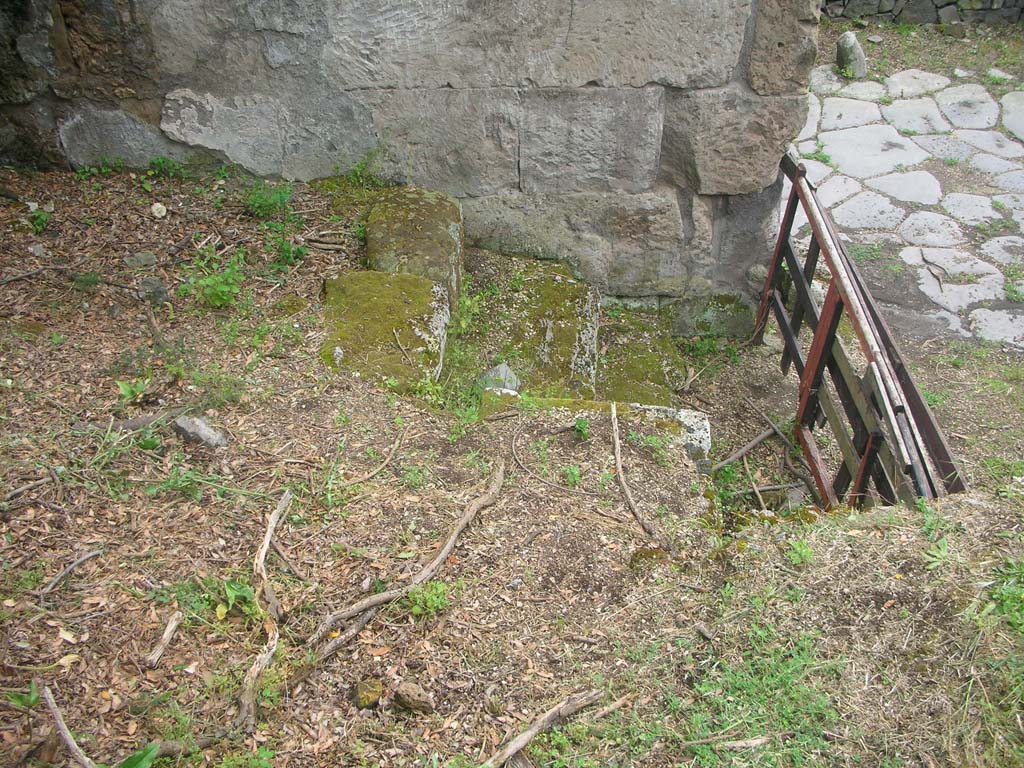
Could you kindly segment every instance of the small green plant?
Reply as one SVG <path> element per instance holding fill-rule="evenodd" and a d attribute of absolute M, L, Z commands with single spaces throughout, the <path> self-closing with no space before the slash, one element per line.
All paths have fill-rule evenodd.
<path fill-rule="evenodd" d="M 149 171 L 153 176 L 170 179 L 174 178 L 183 180 L 186 176 L 186 170 L 184 165 L 179 161 L 163 156 L 159 156 L 152 159 L 149 164 Z"/>
<path fill-rule="evenodd" d="M 180 466 L 172 466 L 166 478 L 160 482 L 146 488 L 147 495 L 154 497 L 164 493 L 177 493 L 184 497 L 197 502 L 202 499 L 203 491 L 203 486 L 198 473 L 191 469 L 187 469 Z"/>
<path fill-rule="evenodd" d="M 235 580 L 227 580 L 223 583 L 224 601 L 218 603 L 215 609 L 215 614 L 218 620 L 223 620 L 229 612 L 238 607 L 243 614 L 251 618 L 259 617 L 260 610 L 256 600 L 254 589 L 246 582 Z"/>
<path fill-rule="evenodd" d="M 800 539 L 789 542 L 789 548 L 787 552 L 787 556 L 792 564 L 799 567 L 808 564 L 813 561 L 813 551 L 806 541 Z"/>
<path fill-rule="evenodd" d="M 848 80 L 852 80 L 856 78 L 855 71 L 849 66 L 838 67 L 837 65 L 836 69 L 836 73 L 841 77 Z"/>
<path fill-rule="evenodd" d="M 357 220 L 350 226 L 349 230 L 353 238 L 358 242 L 365 245 L 367 241 L 366 221 L 362 220 Z"/>
<path fill-rule="evenodd" d="M 388 182 L 376 173 L 379 158 L 381 154 L 381 148 L 376 148 L 371 151 L 361 160 L 352 165 L 345 175 L 346 181 L 354 187 L 366 190 L 379 189 L 387 186 Z"/>
<path fill-rule="evenodd" d="M 99 274 L 94 271 L 88 271 L 83 273 L 75 274 L 72 279 L 73 286 L 76 290 L 85 291 L 91 290 L 100 284 L 101 280 Z"/>
<path fill-rule="evenodd" d="M 448 583 L 441 581 L 432 581 L 413 587 L 405 598 L 405 603 L 412 615 L 417 618 L 430 618 L 442 612 L 448 608 L 450 587 Z"/>
<path fill-rule="evenodd" d="M 226 755 L 219 764 L 217 768 L 274 768 L 274 760 L 276 753 L 264 746 L 260 746 L 255 753 L 239 753 Z"/>
<path fill-rule="evenodd" d="M 873 261 L 881 259 L 883 255 L 882 245 L 876 243 L 870 244 L 851 243 L 846 245 L 846 250 L 848 254 L 854 261 L 861 262 Z"/>
<path fill-rule="evenodd" d="M 290 184 L 269 184 L 261 180 L 246 191 L 244 199 L 244 206 L 246 213 L 256 218 L 263 219 L 284 216 L 290 212 L 290 202 L 293 190 Z"/>
<path fill-rule="evenodd" d="M 305 245 L 294 245 L 289 238 L 279 235 L 271 239 L 271 247 L 277 252 L 270 266 L 271 271 L 278 274 L 285 273 L 292 267 L 300 263 L 308 253 L 308 249 Z"/>
<path fill-rule="evenodd" d="M 9 703 L 22 709 L 31 709 L 37 706 L 40 701 L 40 695 L 36 681 L 32 680 L 29 688 L 25 693 L 13 691 L 6 693 L 6 698 Z"/>
<path fill-rule="evenodd" d="M 946 166 L 953 167 L 957 166 L 960 162 L 960 159 L 955 157 L 948 157 L 944 159 L 944 163 Z"/>
<path fill-rule="evenodd" d="M 573 465 L 562 467 L 562 471 L 567 485 L 571 488 L 576 488 L 582 480 L 580 467 Z"/>
<path fill-rule="evenodd" d="M 126 404 L 130 404 L 138 402 L 143 396 L 151 381 L 150 377 L 145 378 L 132 381 L 114 381 L 117 387 L 122 401 Z"/>
<path fill-rule="evenodd" d="M 948 399 L 949 395 L 945 393 L 934 392 L 927 389 L 922 389 L 922 395 L 929 406 L 933 408 L 939 407 L 945 403 Z"/>
<path fill-rule="evenodd" d="M 181 295 L 194 295 L 202 304 L 215 309 L 222 309 L 231 305 L 239 295 L 244 278 L 244 271 L 246 255 L 244 250 L 239 249 L 226 260 L 208 247 L 193 262 L 187 269 L 189 276 L 188 281 L 178 288 Z"/>
<path fill-rule="evenodd" d="M 573 431 L 579 439 L 585 441 L 590 439 L 590 420 L 586 418 L 576 418 L 573 428 Z"/>
<path fill-rule="evenodd" d="M 922 531 L 928 540 L 934 542 L 940 537 L 943 532 L 945 522 L 943 518 L 934 511 L 924 498 L 918 498 L 915 503 L 915 508 L 922 516 Z"/>
<path fill-rule="evenodd" d="M 817 142 L 815 151 L 810 153 L 804 153 L 803 157 L 823 163 L 832 167 L 833 163 L 832 158 L 825 152 L 823 142 Z"/>
<path fill-rule="evenodd" d="M 997 613 L 1003 616 L 1009 625 L 1018 632 L 1024 634 L 1024 559 L 1006 561 L 1003 566 L 996 570 L 994 582 L 990 588 L 990 598 Z"/>
<path fill-rule="evenodd" d="M 411 490 L 417 490 L 423 486 L 425 482 L 425 474 L 423 468 L 414 465 L 405 467 L 403 469 L 401 478 L 404 485 Z"/>
<path fill-rule="evenodd" d="M 37 209 L 29 214 L 29 220 L 34 234 L 40 234 L 45 231 L 52 217 L 51 213 L 41 209 Z"/>
<path fill-rule="evenodd" d="M 54 332 L 51 336 L 51 343 L 55 346 L 59 347 L 66 341 L 66 337 L 62 334 L 58 332 Z"/>
<path fill-rule="evenodd" d="M 926 562 L 925 568 L 930 571 L 935 570 L 947 564 L 950 559 L 951 555 L 947 538 L 942 537 L 931 546 L 924 554 L 924 558 Z"/>
<path fill-rule="evenodd" d="M 1013 263 L 1002 265 L 1002 271 L 1004 275 L 1004 293 L 1006 300 L 1019 303 L 1024 303 L 1024 266 L 1018 263 Z"/>

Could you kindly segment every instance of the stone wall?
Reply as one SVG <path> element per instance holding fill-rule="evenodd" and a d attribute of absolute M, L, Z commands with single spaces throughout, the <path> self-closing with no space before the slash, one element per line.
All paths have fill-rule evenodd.
<path fill-rule="evenodd" d="M 894 20 L 901 23 L 939 23 L 948 24 L 961 22 L 1012 23 L 1020 21 L 1024 18 L 1024 0 L 823 0 L 821 5 L 824 13 L 832 18 L 866 19 L 884 21 Z"/>
<path fill-rule="evenodd" d="M 13 75 L 0 96 L 0 153 L 65 159 L 73 165 L 94 164 L 103 156 L 142 166 L 157 154 L 186 159 L 202 153 L 241 165 L 259 175 L 305 180 L 332 174 L 376 153 L 383 174 L 462 197 L 469 240 L 566 261 L 608 295 L 680 302 L 681 328 L 697 307 L 719 294 L 753 295 L 758 282 L 755 266 L 766 259 L 777 206 L 777 162 L 804 122 L 806 85 L 815 57 L 819 3 L 814 0 L 383 0 L 25 0 L 0 6 L 0 65 Z"/>

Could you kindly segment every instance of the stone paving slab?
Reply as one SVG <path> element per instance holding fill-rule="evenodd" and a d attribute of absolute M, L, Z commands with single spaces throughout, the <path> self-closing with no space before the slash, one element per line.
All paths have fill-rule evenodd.
<path fill-rule="evenodd" d="M 950 78 L 916 69 L 911 69 L 892 75 L 884 80 L 890 97 L 894 99 L 907 99 L 916 98 L 932 92 L 940 90 L 950 85 Z"/>
<path fill-rule="evenodd" d="M 906 211 L 890 202 L 889 198 L 872 191 L 867 191 L 859 194 L 832 210 L 833 219 L 841 227 L 852 229 L 891 229 L 899 226 L 906 216 Z"/>
<path fill-rule="evenodd" d="M 945 160 L 963 161 L 969 159 L 978 152 L 977 148 L 951 136 L 945 135 L 924 135 L 913 137 L 913 141 L 930 155 Z"/>
<path fill-rule="evenodd" d="M 1014 162 L 993 155 L 981 153 L 973 156 L 970 163 L 973 168 L 987 174 L 994 175 L 1002 174 L 1017 170 L 1024 170 L 1024 166 Z"/>
<path fill-rule="evenodd" d="M 929 158 L 929 154 L 907 138 L 900 135 L 894 127 L 886 125 L 869 125 L 860 127 L 820 133 L 819 137 L 825 152 L 829 155 L 839 171 L 847 175 L 863 179 L 895 171 L 902 166 L 913 166 Z"/>
<path fill-rule="evenodd" d="M 994 184 L 1005 191 L 1024 193 L 1024 171 L 1019 170 L 1001 174 L 994 179 Z"/>
<path fill-rule="evenodd" d="M 942 90 L 935 97 L 938 107 L 949 121 L 958 128 L 973 129 L 988 129 L 996 126 L 999 119 L 999 106 L 983 87 L 977 84 L 966 84 Z"/>
<path fill-rule="evenodd" d="M 963 232 L 958 223 L 953 218 L 932 212 L 922 211 L 911 214 L 897 230 L 904 240 L 914 245 L 934 247 L 950 247 L 962 243 L 965 239 Z"/>
<path fill-rule="evenodd" d="M 954 137 L 983 151 L 1007 159 L 1024 157 L 1024 146 L 995 131 L 981 131 L 965 129 L 961 129 L 953 132 Z"/>
<path fill-rule="evenodd" d="M 1001 101 L 1003 112 L 1003 125 L 1015 136 L 1024 142 L 1024 91 L 1015 91 L 1005 95 Z"/>
<path fill-rule="evenodd" d="M 979 195 L 960 193 L 950 193 L 942 201 L 941 205 L 949 214 L 962 223 L 974 226 L 1002 218 L 1001 214 L 993 206 L 990 198 Z"/>
<path fill-rule="evenodd" d="M 951 126 L 943 117 L 935 101 L 930 98 L 917 98 L 919 99 L 896 100 L 892 104 L 883 106 L 881 111 L 887 122 L 901 132 L 908 134 L 922 134 L 943 133 L 951 130 Z"/>
<path fill-rule="evenodd" d="M 895 173 L 866 181 L 867 185 L 903 202 L 912 202 L 927 205 L 934 205 L 942 199 L 942 191 L 940 183 L 932 174 L 925 171 L 916 171 L 904 173 Z"/>
<path fill-rule="evenodd" d="M 825 100 L 821 115 L 821 130 L 826 131 L 860 126 L 875 122 L 879 122 L 882 118 L 882 114 L 877 105 L 871 102 L 837 97 L 832 97 Z"/>

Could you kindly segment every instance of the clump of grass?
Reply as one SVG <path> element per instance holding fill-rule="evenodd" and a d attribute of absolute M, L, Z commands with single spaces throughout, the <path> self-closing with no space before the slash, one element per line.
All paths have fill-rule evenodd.
<path fill-rule="evenodd" d="M 414 617 L 428 619 L 442 612 L 448 608 L 451 585 L 443 581 L 430 581 L 425 584 L 416 586 L 409 592 L 404 601 L 406 606 Z"/>
<path fill-rule="evenodd" d="M 261 180 L 249 188 L 245 194 L 244 201 L 245 211 L 251 216 L 261 219 L 267 219 L 287 215 L 290 211 L 290 202 L 293 190 L 291 184 L 269 184 Z"/>
<path fill-rule="evenodd" d="M 1003 566 L 996 570 L 994 583 L 990 589 L 990 598 L 997 613 L 1002 616 L 1014 630 L 1024 635 L 1024 558 L 1016 560 L 1008 560 Z"/>
<path fill-rule="evenodd" d="M 226 259 L 208 247 L 186 269 L 189 274 L 188 281 L 179 287 L 179 293 L 185 296 L 194 295 L 202 304 L 215 309 L 222 309 L 231 305 L 239 295 L 244 278 L 244 271 L 246 255 L 245 250 L 239 249 Z"/>

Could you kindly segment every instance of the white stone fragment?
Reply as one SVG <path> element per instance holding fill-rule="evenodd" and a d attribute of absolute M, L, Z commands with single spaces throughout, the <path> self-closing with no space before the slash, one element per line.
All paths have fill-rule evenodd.
<path fill-rule="evenodd" d="M 899 234 L 909 243 L 914 245 L 943 248 L 961 244 L 964 240 L 964 235 L 958 223 L 951 218 L 940 214 L 929 212 L 917 212 L 910 215 L 898 229 Z"/>
<path fill-rule="evenodd" d="M 952 216 L 962 223 L 975 226 L 990 221 L 1002 218 L 1001 214 L 993 207 L 990 199 L 984 196 L 960 193 L 950 193 L 942 201 L 942 207 Z"/>
<path fill-rule="evenodd" d="M 942 116 L 934 100 L 930 98 L 918 98 L 916 99 L 898 100 L 889 105 L 883 105 L 882 112 L 887 122 L 902 132 L 916 134 L 925 134 L 942 133 L 950 130 L 951 126 Z"/>
<path fill-rule="evenodd" d="M 885 84 L 891 97 L 895 99 L 906 98 L 915 98 L 947 87 L 951 82 L 949 78 L 915 69 L 910 69 L 895 74 L 885 79 Z"/>
<path fill-rule="evenodd" d="M 821 131 L 827 131 L 855 127 L 881 121 L 882 116 L 878 106 L 870 102 L 844 98 L 833 97 L 825 99 L 821 119 Z"/>
<path fill-rule="evenodd" d="M 1024 229 L 1024 194 L 1007 194 L 993 196 L 993 201 L 1009 211 L 1012 217 L 1021 229 Z"/>
<path fill-rule="evenodd" d="M 905 210 L 893 205 L 889 199 L 875 192 L 867 191 L 859 194 L 833 210 L 832 215 L 834 220 L 839 226 L 854 229 L 892 229 L 898 226 L 907 214 Z"/>
<path fill-rule="evenodd" d="M 1009 159 L 1024 156 L 1024 146 L 996 131 L 983 131 L 964 129 L 953 131 L 954 137 L 980 149 L 985 152 Z"/>
<path fill-rule="evenodd" d="M 995 127 L 999 118 L 999 107 L 982 85 L 966 84 L 943 90 L 934 97 L 938 106 L 949 121 L 958 128 L 977 129 L 987 129 Z"/>
<path fill-rule="evenodd" d="M 821 116 L 822 110 L 821 102 L 812 92 L 806 95 L 808 107 L 807 119 L 803 128 L 797 137 L 797 141 L 803 141 L 807 139 L 812 139 L 818 131 L 818 122 Z"/>
<path fill-rule="evenodd" d="M 860 127 L 821 133 L 819 137 L 825 151 L 831 158 L 840 172 L 861 179 L 893 172 L 901 166 L 907 167 L 915 165 L 928 159 L 929 154 L 908 139 L 900 135 L 893 127 L 884 125 L 869 125 Z"/>
<path fill-rule="evenodd" d="M 866 182 L 868 186 L 880 191 L 900 201 L 932 205 L 938 203 L 942 197 L 941 183 L 932 174 L 925 171 L 910 172 L 889 174 Z"/>

